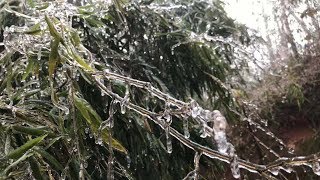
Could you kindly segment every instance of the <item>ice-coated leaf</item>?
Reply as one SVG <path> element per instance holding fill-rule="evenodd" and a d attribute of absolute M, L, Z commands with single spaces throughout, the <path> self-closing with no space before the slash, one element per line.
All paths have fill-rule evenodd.
<path fill-rule="evenodd" d="M 26 34 L 33 35 L 37 35 L 41 32 L 41 28 L 40 23 L 38 23 L 34 25 L 24 32 Z"/>
<path fill-rule="evenodd" d="M 28 141 L 24 144 L 18 148 L 10 152 L 6 157 L 10 158 L 11 159 L 17 159 L 22 156 L 25 152 L 32 148 L 43 140 L 47 135 L 45 133 L 45 135 L 32 139 Z"/>
<path fill-rule="evenodd" d="M 49 57 L 48 68 L 49 76 L 52 76 L 53 75 L 57 64 L 59 60 L 59 55 L 58 50 L 59 44 L 59 40 L 56 39 L 51 42 L 51 49 Z"/>
<path fill-rule="evenodd" d="M 25 80 L 34 68 L 35 66 L 35 62 L 31 59 L 29 59 L 28 64 L 24 73 L 22 77 L 22 80 Z"/>
<path fill-rule="evenodd" d="M 77 32 L 78 31 L 71 31 L 70 33 L 71 35 L 71 39 L 73 44 L 77 47 L 81 44 L 81 40 Z"/>
<path fill-rule="evenodd" d="M 36 148 L 35 151 L 41 155 L 44 159 L 46 159 L 47 162 L 56 169 L 62 171 L 64 169 L 62 165 L 60 163 L 56 158 L 46 151 L 40 148 Z"/>
<path fill-rule="evenodd" d="M 41 172 L 40 166 L 36 158 L 32 156 L 33 157 L 29 157 L 28 161 L 29 160 L 30 167 L 32 171 L 32 174 L 35 179 L 40 180 L 44 179 L 44 178 Z"/>
<path fill-rule="evenodd" d="M 81 114 L 90 126 L 92 130 L 95 134 L 98 134 L 99 128 L 102 121 L 100 117 L 87 101 L 82 98 L 75 96 L 74 99 L 75 104 L 76 108 L 80 111 Z M 115 139 L 112 138 L 112 147 L 117 150 L 119 151 L 127 154 L 127 152 L 126 148 L 122 146 L 120 142 Z M 101 136 L 104 143 L 108 144 L 109 142 L 109 134 L 107 130 L 105 129 L 103 129 L 101 133 Z"/>
<path fill-rule="evenodd" d="M 65 44 L 62 37 L 57 30 L 54 25 L 50 18 L 49 19 L 48 15 L 45 15 L 45 20 L 48 25 L 48 26 L 51 36 L 53 36 L 55 39 L 56 40 L 60 41 L 64 46 Z"/>
<path fill-rule="evenodd" d="M 24 126 L 17 126 L 17 125 L 12 127 L 13 130 L 18 132 L 20 133 L 36 136 L 40 136 L 48 133 L 48 131 L 47 131 L 43 128 L 36 128 Z M 49 136 L 47 137 L 53 136 L 55 135 L 51 133 L 47 135 Z"/>
<path fill-rule="evenodd" d="M 93 68 L 85 62 L 85 61 L 78 53 L 73 50 L 72 51 L 72 57 L 85 69 L 89 71 L 93 71 Z"/>

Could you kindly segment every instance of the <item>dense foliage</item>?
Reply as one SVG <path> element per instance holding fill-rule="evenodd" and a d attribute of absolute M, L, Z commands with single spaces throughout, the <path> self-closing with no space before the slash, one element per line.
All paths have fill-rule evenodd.
<path fill-rule="evenodd" d="M 275 179 L 281 169 L 289 173 L 294 171 L 293 166 L 310 165 L 316 174 L 320 174 L 320 168 L 317 155 L 295 158 L 287 158 L 286 154 L 262 161 L 255 161 L 240 147 L 234 147 L 243 135 L 235 135 L 249 129 L 247 125 L 256 127 L 273 140 L 278 147 L 286 146 L 283 142 L 251 118 L 246 108 L 251 104 L 245 105 L 238 100 L 244 72 L 247 67 L 246 54 L 239 53 L 239 49 L 251 42 L 245 27 L 239 25 L 226 16 L 220 1 L 183 0 L 178 2 L 174 1 L 148 1 L 60 0 L 56 1 L 18 0 L 0 1 L 1 47 L 0 66 L 0 178 L 25 179 L 31 178 L 42 179 L 215 179 L 232 176 L 235 178 L 244 177 Z M 267 147 L 268 153 L 273 150 Z"/>
<path fill-rule="evenodd" d="M 32 1 L 6 1 L 1 4 L 1 19 L 3 46 L 1 57 L 1 135 L 2 177 L 27 177 L 32 176 L 38 179 L 49 178 L 70 178 L 75 179 L 83 177 L 97 179 L 109 176 L 143 179 L 157 178 L 162 179 L 181 179 L 193 170 L 193 153 L 174 140 L 172 154 L 167 153 L 168 134 L 164 139 L 165 131 L 133 111 L 125 111 L 128 101 L 158 114 L 163 114 L 169 104 L 162 102 L 146 89 L 136 87 L 127 79 L 122 81 L 114 77 L 101 76 L 101 72 L 117 74 L 149 82 L 165 94 L 189 101 L 187 97 L 194 97 L 198 99 L 205 99 L 205 104 L 227 111 L 230 118 L 234 117 L 229 109 L 234 107 L 230 92 L 222 84 L 236 72 L 236 68 L 230 68 L 230 64 L 238 64 L 233 60 L 233 48 L 225 38 L 241 39 L 244 44 L 247 37 L 241 35 L 233 21 L 226 16 L 219 2 L 214 3 L 202 1 L 183 1 L 177 4 L 148 2 L 96 1 L 92 3 L 55 1 L 44 2 Z M 195 140 L 213 147 L 211 140 L 197 138 L 202 127 L 190 120 L 191 138 Z M 204 175 L 208 177 L 218 175 L 222 167 L 207 161 L 208 167 Z M 172 125 L 182 132 L 182 121 L 178 121 L 179 116 L 173 116 Z M 117 94 L 125 99 L 119 102 L 112 94 Z M 108 93 L 101 89 L 101 84 L 107 88 Z"/>

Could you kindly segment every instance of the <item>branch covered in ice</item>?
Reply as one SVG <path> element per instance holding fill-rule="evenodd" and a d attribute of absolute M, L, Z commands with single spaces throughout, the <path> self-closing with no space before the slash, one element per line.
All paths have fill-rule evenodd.
<path fill-rule="evenodd" d="M 158 125 L 176 139 L 183 144 L 196 152 L 198 152 L 210 158 L 219 160 L 230 164 L 233 176 L 236 178 L 240 177 L 239 169 L 242 168 L 254 173 L 257 173 L 272 179 L 274 175 L 281 170 L 281 169 L 291 173 L 294 166 L 301 166 L 303 165 L 312 167 L 313 171 L 318 175 L 320 174 L 320 170 L 319 165 L 320 157 L 319 153 L 313 155 L 302 157 L 294 157 L 290 158 L 286 157 L 281 157 L 274 161 L 264 165 L 252 163 L 245 160 L 239 159 L 235 152 L 233 145 L 227 142 L 225 135 L 225 119 L 218 110 L 212 111 L 214 122 L 213 128 L 206 125 L 206 119 L 197 112 L 197 116 L 194 115 L 196 122 L 203 123 L 205 127 L 204 130 L 208 133 L 208 137 L 214 134 L 213 138 L 217 141 L 219 151 L 217 151 L 194 142 L 173 128 L 167 126 L 166 122 L 156 117 L 162 116 L 158 114 L 136 105 L 130 102 L 127 103 L 127 108 L 132 110 L 141 115 L 148 118 Z M 199 105 L 194 106 L 195 102 L 186 103 L 176 99 L 166 94 L 151 86 L 150 83 L 137 80 L 117 74 L 109 72 L 105 73 L 93 73 L 93 76 L 103 75 L 109 79 L 111 79 L 120 81 L 131 84 L 130 85 L 146 89 L 155 96 L 177 107 L 184 108 L 188 105 L 204 110 Z M 95 77 L 97 86 L 105 93 L 121 102 L 124 98 L 113 92 L 98 80 Z M 186 112 L 187 115 L 192 115 L 192 111 L 197 111 L 189 108 L 189 111 Z"/>

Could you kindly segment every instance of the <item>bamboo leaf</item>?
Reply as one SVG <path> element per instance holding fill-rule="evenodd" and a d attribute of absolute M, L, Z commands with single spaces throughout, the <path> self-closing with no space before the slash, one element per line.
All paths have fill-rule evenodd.
<path fill-rule="evenodd" d="M 40 154 L 43 158 L 47 160 L 48 163 L 56 169 L 60 171 L 62 171 L 64 168 L 63 167 L 56 158 L 46 151 L 40 148 L 36 148 L 35 151 Z"/>
<path fill-rule="evenodd" d="M 6 157 L 10 158 L 11 159 L 17 159 L 22 156 L 25 152 L 32 148 L 43 140 L 47 135 L 48 134 L 41 136 L 30 140 L 18 148 L 10 152 Z"/>
<path fill-rule="evenodd" d="M 90 25 L 93 27 L 100 27 L 104 26 L 104 23 L 100 21 L 93 18 L 92 18 L 88 17 L 90 18 L 85 18 L 85 19 L 88 23 Z"/>
<path fill-rule="evenodd" d="M 27 3 L 30 7 L 34 8 L 35 6 L 35 4 L 33 0 L 27 0 Z"/>
<path fill-rule="evenodd" d="M 13 130 L 21 133 L 30 135 L 35 136 L 40 136 L 46 134 L 48 134 L 48 137 L 53 137 L 56 136 L 52 133 L 48 133 L 48 131 L 46 131 L 43 127 L 37 128 L 28 127 L 24 126 L 12 126 L 12 128 Z"/>
<path fill-rule="evenodd" d="M 55 40 L 51 42 L 51 49 L 49 57 L 48 68 L 49 76 L 51 77 L 54 73 L 56 66 L 59 60 L 59 55 L 58 50 L 59 44 L 59 40 L 55 39 Z"/>
<path fill-rule="evenodd" d="M 24 32 L 25 34 L 34 35 L 38 35 L 41 31 L 40 23 L 36 23 L 38 24 L 33 25 L 30 29 Z"/>
<path fill-rule="evenodd" d="M 98 130 L 102 121 L 100 117 L 96 112 L 90 105 L 87 101 L 81 98 L 75 96 L 74 99 L 75 104 L 76 108 L 80 111 L 81 114 L 85 119 L 90 126 L 93 132 L 97 134 L 98 132 Z M 121 144 L 121 143 L 116 140 L 112 138 L 112 147 L 117 150 L 124 153 L 127 153 L 127 151 Z M 109 135 L 107 130 L 103 130 L 101 133 L 102 138 L 104 142 L 108 144 L 109 143 L 108 138 L 109 140 Z"/>
<path fill-rule="evenodd" d="M 77 47 L 81 44 L 80 36 L 78 35 L 77 31 L 72 31 L 70 32 L 71 34 L 71 39 L 74 45 Z"/>
<path fill-rule="evenodd" d="M 22 80 L 25 80 L 31 72 L 33 69 L 35 65 L 35 62 L 33 60 L 29 59 L 28 66 L 27 64 L 26 70 L 22 77 Z"/>
<path fill-rule="evenodd" d="M 50 18 L 46 15 L 45 16 L 45 20 L 48 26 L 51 36 L 53 36 L 55 39 L 56 40 L 60 41 L 64 46 L 65 44 L 62 37 L 61 36 L 58 32 Z"/>
<path fill-rule="evenodd" d="M 50 18 L 46 15 L 45 16 L 45 20 L 48 26 L 51 36 L 52 36 L 56 39 L 60 39 L 60 35 L 52 22 Z"/>
<path fill-rule="evenodd" d="M 72 55 L 75 60 L 84 68 L 89 71 L 93 71 L 93 68 L 88 65 L 83 58 L 79 55 L 73 50 L 72 51 Z"/>
<path fill-rule="evenodd" d="M 32 170 L 32 175 L 33 175 L 35 179 L 40 180 L 44 179 L 41 173 L 40 166 L 38 162 L 35 157 L 33 157 L 33 156 L 29 158 L 29 162 L 31 170 Z"/>

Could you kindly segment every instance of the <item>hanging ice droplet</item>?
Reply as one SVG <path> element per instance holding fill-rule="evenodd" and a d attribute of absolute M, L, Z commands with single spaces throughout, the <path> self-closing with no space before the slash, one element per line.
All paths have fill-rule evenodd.
<path fill-rule="evenodd" d="M 188 121 L 187 117 L 184 117 L 183 120 L 183 126 L 184 134 L 185 138 L 189 138 L 190 136 L 188 125 Z"/>
<path fill-rule="evenodd" d="M 100 135 L 97 140 L 97 144 L 102 145 L 103 141 L 101 135 Z"/>
<path fill-rule="evenodd" d="M 169 113 L 165 113 L 164 117 L 163 118 L 165 119 L 166 123 L 168 123 L 170 125 L 172 121 L 172 118 L 170 114 Z"/>
<path fill-rule="evenodd" d="M 195 118 L 199 115 L 200 109 L 199 107 L 194 107 L 192 110 L 192 117 Z"/>
<path fill-rule="evenodd" d="M 126 107 L 124 103 L 122 103 L 120 104 L 121 114 L 125 114 L 126 110 Z"/>
<path fill-rule="evenodd" d="M 89 128 L 87 128 L 89 127 L 85 128 L 85 133 L 88 134 L 89 132 Z"/>
<path fill-rule="evenodd" d="M 313 171 L 316 175 L 320 176 L 320 165 L 318 161 L 316 161 L 312 163 L 312 167 Z"/>
<path fill-rule="evenodd" d="M 167 147 L 167 151 L 170 155 L 172 152 L 172 141 L 170 135 L 170 127 L 169 125 L 166 129 L 166 135 Z"/>
<path fill-rule="evenodd" d="M 270 169 L 270 171 L 273 175 L 277 176 L 279 173 L 279 169 L 277 168 L 274 168 Z"/>
<path fill-rule="evenodd" d="M 200 136 L 201 138 L 205 138 L 209 135 L 208 134 L 205 128 L 206 124 L 207 123 L 202 123 L 201 126 L 200 134 L 201 132 Z"/>
<path fill-rule="evenodd" d="M 41 55 L 42 52 L 41 51 L 41 49 L 40 49 L 37 54 L 37 60 L 41 60 L 42 53 Z"/>
<path fill-rule="evenodd" d="M 127 155 L 126 158 L 127 164 L 127 168 L 130 168 L 131 164 L 131 159 L 129 155 Z"/>
<path fill-rule="evenodd" d="M 84 179 L 84 167 L 83 163 L 80 163 L 79 177 L 79 179 Z"/>
<path fill-rule="evenodd" d="M 238 160 L 238 156 L 236 155 L 234 155 L 230 163 L 232 173 L 233 177 L 237 179 L 240 178 L 240 172 Z"/>
<path fill-rule="evenodd" d="M 198 103 L 196 101 L 192 100 L 190 103 L 191 115 L 193 118 L 196 118 L 200 113 L 202 109 L 203 108 L 199 107 Z"/>

